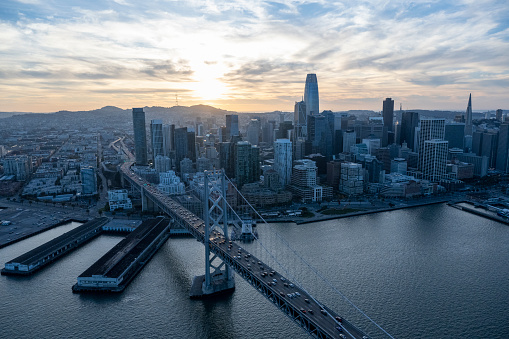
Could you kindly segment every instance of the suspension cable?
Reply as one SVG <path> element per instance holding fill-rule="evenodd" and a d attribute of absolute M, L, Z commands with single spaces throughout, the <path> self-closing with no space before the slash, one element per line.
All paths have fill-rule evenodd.
<path fill-rule="evenodd" d="M 321 274 L 306 260 L 297 252 L 293 249 L 285 239 L 276 231 L 272 230 L 276 235 L 285 245 L 288 248 L 305 264 L 324 282 L 330 287 L 339 295 L 351 305 L 372 323 L 382 331 L 390 338 L 394 339 L 395 338 L 391 335 L 371 318 L 357 306 L 345 295 L 341 292 L 326 278 Z M 228 181 L 230 182 L 237 192 L 265 224 L 269 224 L 266 221 L 250 203 L 242 194 L 227 176 L 224 174 Z M 277 262 L 275 258 L 273 259 Z M 279 266 L 281 264 L 278 262 Z M 312 299 L 316 302 L 314 298 Z M 261 244 L 264 248 L 263 244 Z"/>

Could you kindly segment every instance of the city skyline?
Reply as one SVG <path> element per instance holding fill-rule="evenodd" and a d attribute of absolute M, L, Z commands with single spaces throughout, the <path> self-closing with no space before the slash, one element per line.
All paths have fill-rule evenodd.
<path fill-rule="evenodd" d="M 38 0 L 6 0 L 0 7 L 0 39 L 2 52 L 0 56 L 0 83 L 2 111 L 54 112 L 60 110 L 86 110 L 111 105 L 119 107 L 168 106 L 204 104 L 237 112 L 292 111 L 295 102 L 302 99 L 306 73 L 317 74 L 320 84 L 320 108 L 337 111 L 353 109 L 381 110 L 381 100 L 392 97 L 398 107 L 401 102 L 404 109 L 438 109 L 464 111 L 470 92 L 474 97 L 473 110 L 508 109 L 509 65 L 506 57 L 509 52 L 509 14 L 505 1 L 457 2 L 380 2 L 375 0 L 362 3 L 287 1 L 264 3 L 238 1 L 227 2 L 171 1 L 147 6 L 138 1 L 118 0 L 105 3 L 42 2 Z"/>

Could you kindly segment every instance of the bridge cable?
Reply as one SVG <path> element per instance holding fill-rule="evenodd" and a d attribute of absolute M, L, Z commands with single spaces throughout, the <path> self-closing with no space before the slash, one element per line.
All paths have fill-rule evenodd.
<path fill-rule="evenodd" d="M 341 292 L 327 279 L 321 274 L 308 262 L 298 253 L 294 250 L 284 238 L 277 232 L 273 230 L 273 231 L 281 241 L 315 273 L 319 277 L 327 284 L 338 294 L 371 322 L 388 336 L 393 339 L 395 338 L 379 325 L 364 312 L 358 307 L 345 295 Z M 269 224 L 266 221 L 242 194 L 232 182 L 225 174 L 225 176 L 239 194 L 265 224 Z"/>

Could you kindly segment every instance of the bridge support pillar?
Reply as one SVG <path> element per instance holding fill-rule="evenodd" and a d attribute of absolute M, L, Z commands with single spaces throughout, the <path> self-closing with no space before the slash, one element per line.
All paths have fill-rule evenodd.
<path fill-rule="evenodd" d="M 144 192 L 144 189 L 142 185 L 140 191 L 141 195 L 142 211 L 147 211 L 148 209 L 148 200 Z"/>
<path fill-rule="evenodd" d="M 215 238 L 215 232 L 221 232 L 227 242 L 229 241 L 226 202 L 226 182 L 223 170 L 219 171 L 205 171 L 204 181 L 203 218 L 205 225 L 205 275 L 194 277 L 190 294 L 191 298 L 201 298 L 213 295 L 225 293 L 233 291 L 235 287 L 234 277 L 232 269 L 215 255 L 211 255 L 210 248 L 211 241 Z"/>

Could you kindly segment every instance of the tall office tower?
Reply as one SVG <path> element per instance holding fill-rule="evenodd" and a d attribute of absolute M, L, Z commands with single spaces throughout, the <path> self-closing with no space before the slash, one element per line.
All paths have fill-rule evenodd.
<path fill-rule="evenodd" d="M 473 130 L 472 121 L 472 111 L 471 94 L 470 94 L 468 103 L 465 116 L 465 136 L 469 136 L 472 135 Z"/>
<path fill-rule="evenodd" d="M 293 164 L 292 157 L 292 142 L 288 139 L 277 139 L 274 145 L 274 169 L 279 175 L 280 182 L 283 187 L 291 183 L 292 166 Z"/>
<path fill-rule="evenodd" d="M 446 124 L 445 127 L 445 134 L 444 139 L 448 141 L 449 143 L 449 147 L 452 148 L 458 148 L 463 149 L 464 145 L 464 128 L 465 124 L 461 123 L 453 123 L 451 124 Z"/>
<path fill-rule="evenodd" d="M 505 173 L 509 172 L 508 160 L 509 160 L 508 154 L 509 154 L 509 123 L 502 123 L 499 128 L 498 146 L 497 150 L 496 163 L 496 169 Z"/>
<path fill-rule="evenodd" d="M 251 119 L 247 128 L 247 141 L 248 141 L 253 145 L 259 145 L 261 123 L 259 119 Z"/>
<path fill-rule="evenodd" d="M 238 141 L 235 146 L 234 158 L 235 164 L 235 175 L 236 183 L 240 189 L 244 184 L 254 182 L 260 180 L 259 148 L 251 145 L 248 141 Z"/>
<path fill-rule="evenodd" d="M 415 151 L 416 151 L 414 144 L 415 134 L 415 128 L 418 127 L 419 121 L 419 114 L 416 112 L 402 112 L 401 130 L 400 139 L 401 144 L 406 141 L 407 147 Z"/>
<path fill-rule="evenodd" d="M 480 131 L 475 131 L 477 132 L 473 132 L 472 137 L 472 143 L 471 152 L 474 153 L 479 156 L 481 155 L 482 144 L 483 140 L 483 135 L 484 133 Z"/>
<path fill-rule="evenodd" d="M 385 98 L 387 99 L 383 101 L 383 121 L 384 127 L 388 128 L 387 129 L 387 132 L 383 131 L 385 132 L 383 133 L 387 133 L 387 145 L 393 143 L 394 141 L 393 114 L 394 116 L 394 101 L 390 98 Z"/>
<path fill-rule="evenodd" d="M 482 140 L 481 151 L 480 156 L 484 156 L 488 157 L 488 164 L 489 168 L 495 168 L 496 164 L 497 149 L 498 141 L 498 132 L 487 132 L 483 134 Z"/>
<path fill-rule="evenodd" d="M 311 146 L 311 153 L 320 153 L 326 157 L 328 161 L 332 158 L 333 150 L 333 133 L 330 125 L 328 120 L 326 116 L 320 114 L 318 115 L 313 115 L 308 117 L 308 141 Z"/>
<path fill-rule="evenodd" d="M 425 140 L 422 150 L 423 153 L 422 158 L 422 170 L 423 178 L 432 182 L 439 182 L 442 177 L 446 174 L 446 169 L 448 149 L 448 142 L 444 140 L 440 139 L 434 139 L 430 140 Z"/>
<path fill-rule="evenodd" d="M 496 112 L 496 120 L 500 122 L 502 122 L 502 120 L 503 110 L 501 109 L 497 109 Z"/>
<path fill-rule="evenodd" d="M 151 138 L 153 154 L 153 160 L 155 161 L 156 156 L 160 155 L 164 155 L 163 128 L 162 120 L 151 120 L 150 128 L 151 134 Z"/>
<path fill-rule="evenodd" d="M 353 130 L 347 130 L 343 132 L 343 148 L 342 152 L 350 152 L 351 145 L 352 146 L 356 144 L 356 132 Z"/>
<path fill-rule="evenodd" d="M 226 135 L 227 141 L 230 141 L 231 137 L 234 136 L 238 136 L 239 134 L 239 128 L 238 115 L 226 115 Z"/>
<path fill-rule="evenodd" d="M 319 114 L 319 99 L 318 86 L 316 74 L 307 74 L 305 86 L 304 96 L 304 100 L 306 108 L 306 116 Z"/>
<path fill-rule="evenodd" d="M 133 118 L 134 141 L 135 147 L 135 157 L 136 165 L 144 166 L 148 165 L 147 152 L 146 128 L 145 125 L 145 113 L 142 108 L 133 108 L 132 112 Z"/>
<path fill-rule="evenodd" d="M 263 124 L 262 131 L 262 142 L 266 143 L 269 147 L 271 146 L 274 141 L 274 137 L 275 121 L 271 120 L 272 121 L 267 121 Z"/>
<path fill-rule="evenodd" d="M 96 194 L 97 192 L 97 181 L 95 168 L 91 167 L 84 167 L 86 168 L 81 168 L 80 173 L 82 184 L 82 194 Z"/>
<path fill-rule="evenodd" d="M 168 156 L 170 155 L 171 147 L 171 141 L 172 137 L 171 130 L 171 126 L 167 124 L 163 124 L 162 128 L 163 142 L 163 154 L 164 156 Z"/>
<path fill-rule="evenodd" d="M 425 141 L 438 139 L 439 140 L 444 140 L 445 134 L 445 119 L 428 118 L 420 120 L 420 124 L 418 138 L 418 143 L 417 147 L 419 155 L 419 170 L 423 168 L 423 154 L 424 145 Z"/>
<path fill-rule="evenodd" d="M 304 101 L 299 101 L 301 102 L 296 102 L 294 108 L 294 140 L 301 137 L 306 138 L 307 136 L 307 122 L 306 109 L 306 105 Z"/>
<path fill-rule="evenodd" d="M 187 134 L 187 140 L 188 138 L 187 147 L 187 158 L 189 158 L 192 162 L 196 162 L 196 147 L 197 147 L 196 143 L 196 139 L 195 132 L 191 131 L 188 131 Z"/>
<path fill-rule="evenodd" d="M 179 172 L 180 172 L 180 163 L 183 159 L 187 157 L 188 153 L 188 137 L 187 126 L 182 128 L 176 128 L 174 132 L 175 155 L 175 163 Z"/>

